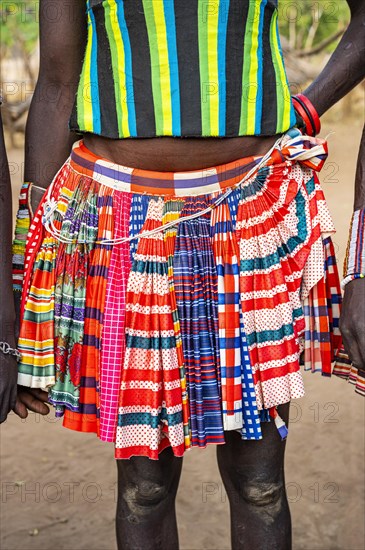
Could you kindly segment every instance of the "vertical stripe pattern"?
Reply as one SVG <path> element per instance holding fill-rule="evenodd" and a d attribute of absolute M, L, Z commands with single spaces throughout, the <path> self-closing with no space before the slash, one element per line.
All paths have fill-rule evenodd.
<path fill-rule="evenodd" d="M 338 318 L 341 298 L 333 246 L 328 236 L 334 229 L 314 167 L 320 168 L 326 155 L 325 142 L 290 131 L 262 167 L 233 190 L 237 176 L 255 165 L 252 157 L 206 170 L 171 173 L 128 169 L 93 155 L 81 142 L 74 145 L 71 157 L 56 177 L 31 221 L 26 243 L 24 285 L 22 293 L 23 313 L 18 346 L 20 353 L 19 384 L 49 390 L 49 396 L 65 426 L 73 430 L 96 433 L 100 439 L 114 442 L 116 458 L 143 456 L 157 460 L 161 451 L 170 445 L 175 456 L 182 456 L 188 447 L 225 443 L 225 430 L 238 430 L 243 439 L 259 440 L 262 436 L 260 424 L 270 411 L 283 438 L 287 431 L 273 409 L 279 405 L 304 394 L 299 358 L 304 348 L 305 367 L 329 376 L 334 355 L 340 343 Z M 338 365 L 336 373 L 355 382 L 361 393 L 363 376 Z M 138 234 L 137 244 L 132 247 L 127 239 Z"/>
<path fill-rule="evenodd" d="M 70 124 L 71 130 L 93 132 L 111 138 L 167 136 L 214 136 L 271 135 L 284 132 L 296 123 L 281 51 L 277 22 L 277 3 L 273 0 L 155 0 L 96 0 L 87 4 L 88 38 L 82 72 Z"/>

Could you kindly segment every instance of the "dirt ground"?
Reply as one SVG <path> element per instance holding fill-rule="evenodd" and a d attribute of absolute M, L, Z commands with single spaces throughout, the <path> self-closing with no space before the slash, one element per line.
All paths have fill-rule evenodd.
<path fill-rule="evenodd" d="M 113 458 L 113 447 L 98 441 L 94 435 L 71 433 L 52 417 L 45 419 L 33 414 L 24 422 L 12 414 L 1 428 L 1 469 L 2 489 L 1 512 L 1 550 L 112 550 L 116 548 L 114 533 L 116 467 Z M 353 387 L 338 379 L 325 379 L 316 374 L 305 373 L 307 397 L 292 403 L 286 459 L 286 482 L 292 513 L 295 550 L 364 550 L 364 401 L 354 393 Z M 214 448 L 205 451 L 194 450 L 186 455 L 177 504 L 181 550 L 226 550 L 230 549 L 228 504 L 217 469 Z M 325 120 L 322 136 L 332 133 L 329 138 L 330 158 L 322 173 L 321 178 L 338 232 L 335 237 L 338 258 L 342 265 L 352 207 L 355 164 L 362 126 L 362 117 L 349 123 L 339 120 L 336 113 Z M 16 198 L 21 178 L 21 150 L 10 151 L 10 160 Z"/>

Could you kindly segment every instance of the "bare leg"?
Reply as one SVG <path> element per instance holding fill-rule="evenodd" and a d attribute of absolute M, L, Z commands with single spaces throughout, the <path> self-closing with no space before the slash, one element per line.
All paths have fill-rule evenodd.
<path fill-rule="evenodd" d="M 273 421 L 262 424 L 263 440 L 259 441 L 242 441 L 238 432 L 225 432 L 227 444 L 217 447 L 218 465 L 230 503 L 231 517 L 231 537 L 233 550 L 291 550 L 291 518 L 285 489 L 284 472 L 284 464 L 285 442 L 281 440 Z M 280 415 L 287 424 L 289 413 L 289 403 L 278 408 Z"/>
<path fill-rule="evenodd" d="M 116 525 L 118 550 L 178 550 L 178 537 L 175 506 L 175 500 L 182 468 L 182 459 L 174 457 L 172 452 L 169 448 L 162 452 L 158 461 L 153 460 L 143 457 L 133 457 L 129 460 L 118 460 L 118 499 Z"/>

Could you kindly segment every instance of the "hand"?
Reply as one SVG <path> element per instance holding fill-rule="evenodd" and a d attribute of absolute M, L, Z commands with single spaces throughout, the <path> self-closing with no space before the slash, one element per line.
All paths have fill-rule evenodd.
<path fill-rule="evenodd" d="M 346 284 L 343 302 L 340 323 L 340 328 L 345 349 L 355 367 L 359 369 L 365 370 L 365 279 L 356 279 Z"/>
<path fill-rule="evenodd" d="M 14 356 L 0 352 L 0 423 L 3 423 L 7 418 L 8 413 L 15 408 L 17 392 L 17 379 L 18 373 L 17 362 Z"/>
<path fill-rule="evenodd" d="M 49 407 L 44 403 L 48 403 L 48 393 L 45 391 L 40 389 L 24 387 L 25 386 L 18 386 L 18 392 L 15 405 L 13 409 L 18 416 L 23 419 L 27 418 L 28 414 L 28 410 L 38 414 L 47 415 L 50 411 Z"/>

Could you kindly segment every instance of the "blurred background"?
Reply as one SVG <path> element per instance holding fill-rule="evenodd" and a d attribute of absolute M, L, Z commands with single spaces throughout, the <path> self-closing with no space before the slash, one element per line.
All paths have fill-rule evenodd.
<path fill-rule="evenodd" d="M 12 414 L 0 428 L 1 460 L 1 550 L 112 550 L 116 548 L 114 530 L 116 495 L 116 469 L 113 457 L 113 446 L 99 442 L 94 435 L 74 433 L 63 428 L 52 412 L 47 418 L 32 414 L 23 422 Z M 292 513 L 295 550 L 361 550 L 365 549 L 364 514 L 364 401 L 343 380 L 322 378 L 317 374 L 305 373 L 306 398 L 292 403 L 286 459 L 286 485 Z M 0 2 L 0 31 L 1 47 L 0 80 L 4 103 L 2 111 L 13 190 L 13 217 L 16 213 L 18 195 L 23 176 L 24 132 L 27 114 L 38 72 L 38 1 Z M 347 26 L 350 17 L 346 1 L 279 1 L 279 19 L 288 76 L 293 93 L 299 93 L 320 72 Z M 214 448 L 194 450 L 186 455 L 178 499 L 178 516 L 181 550 L 226 550 L 230 548 L 228 503 L 217 469 Z M 352 208 L 355 168 L 364 117 L 364 82 L 322 118 L 322 137 L 328 136 L 330 156 L 320 177 L 337 229 L 334 239 L 338 261 L 341 269 L 345 251 Z"/>

